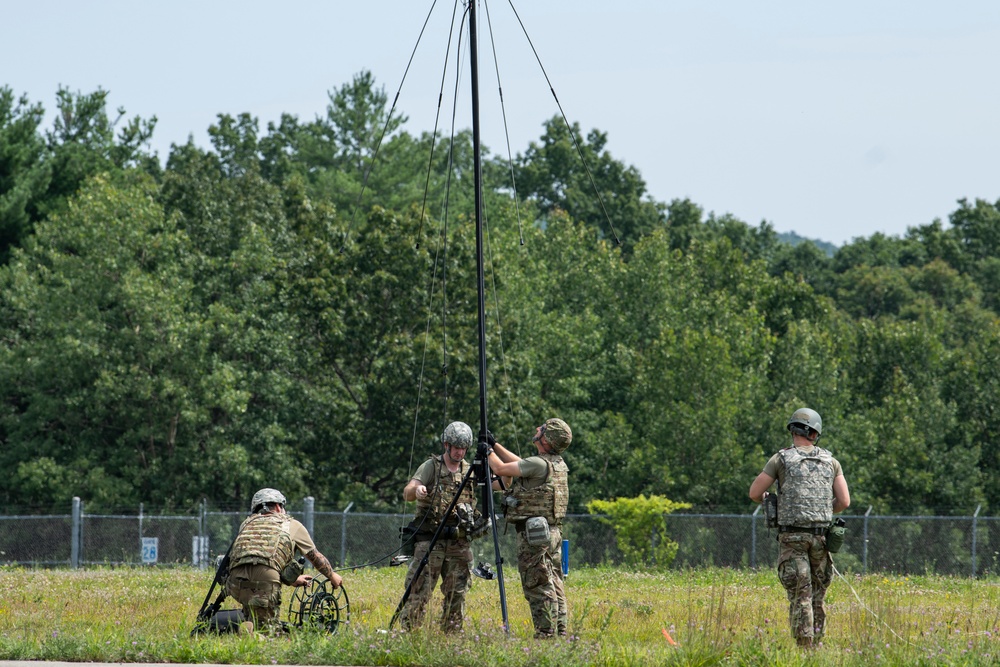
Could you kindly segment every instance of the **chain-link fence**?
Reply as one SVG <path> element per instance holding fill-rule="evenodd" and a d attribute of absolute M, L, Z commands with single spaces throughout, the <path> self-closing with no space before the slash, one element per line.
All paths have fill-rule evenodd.
<path fill-rule="evenodd" d="M 0 564 L 34 566 L 140 565 L 213 567 L 216 557 L 226 551 L 246 514 L 209 510 L 204 506 L 194 515 L 148 514 L 140 507 L 135 514 L 88 514 L 76 498 L 68 515 L 0 515 Z M 869 513 L 847 517 L 847 540 L 835 560 L 842 571 L 978 576 L 1000 573 L 1000 517 L 960 516 L 880 516 Z M 671 539 L 680 546 L 672 568 L 712 566 L 734 567 L 773 567 L 777 554 L 776 533 L 766 529 L 762 513 L 746 514 L 675 513 L 666 518 Z M 354 567 L 370 564 L 386 567 L 399 547 L 399 528 L 409 522 L 410 515 L 341 511 L 316 511 L 311 497 L 306 499 L 301 512 L 294 512 L 312 533 L 318 548 L 336 565 Z M 612 527 L 602 516 L 569 515 L 564 522 L 563 536 L 568 542 L 568 568 L 599 565 L 618 565 L 624 561 Z M 495 533 L 503 562 L 515 566 L 514 531 L 507 531 L 502 518 Z M 493 535 L 489 534 L 473 544 L 476 562 L 496 563 Z"/>

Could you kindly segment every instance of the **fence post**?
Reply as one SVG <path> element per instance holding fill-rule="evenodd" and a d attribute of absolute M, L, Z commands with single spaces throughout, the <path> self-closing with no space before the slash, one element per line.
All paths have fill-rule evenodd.
<path fill-rule="evenodd" d="M 341 553 L 340 563 L 340 567 L 344 567 L 346 563 L 346 535 L 347 531 L 346 528 L 347 514 L 353 506 L 353 501 L 348 504 L 348 505 L 343 512 L 342 517 Z"/>
<path fill-rule="evenodd" d="M 315 536 L 314 527 L 314 506 L 315 502 L 314 497 L 309 496 L 304 499 L 304 510 L 303 523 L 307 530 L 311 536 Z"/>
<path fill-rule="evenodd" d="M 80 497 L 73 497 L 72 502 L 72 514 L 71 545 L 70 564 L 71 568 L 75 569 L 79 567 L 80 557 L 80 548 L 82 537 L 82 503 Z"/>
<path fill-rule="evenodd" d="M 198 533 L 199 531 L 198 568 L 202 570 L 206 569 L 209 552 L 208 546 L 207 527 L 207 499 L 204 497 L 199 506 L 199 522 Z"/>
<path fill-rule="evenodd" d="M 868 554 L 868 534 L 869 516 L 872 510 L 872 506 L 869 506 L 864 516 L 863 539 L 863 573 L 867 574 Z"/>
<path fill-rule="evenodd" d="M 751 542 L 750 565 L 751 568 L 756 568 L 756 556 L 757 538 L 756 540 L 757 532 L 757 516 L 761 510 L 762 504 L 757 506 L 751 516 Z"/>
<path fill-rule="evenodd" d="M 981 504 L 977 506 L 972 518 L 972 535 L 971 560 L 972 578 L 976 578 L 977 574 L 977 531 L 978 515 L 981 509 Z"/>

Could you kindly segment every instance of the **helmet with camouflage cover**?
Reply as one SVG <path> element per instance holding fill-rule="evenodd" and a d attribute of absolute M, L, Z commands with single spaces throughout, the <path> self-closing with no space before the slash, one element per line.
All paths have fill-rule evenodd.
<path fill-rule="evenodd" d="M 543 423 L 542 436 L 555 453 L 560 454 L 566 450 L 571 444 L 573 435 L 569 425 L 561 419 L 557 418 L 550 418 Z"/>
<path fill-rule="evenodd" d="M 467 449 L 473 444 L 473 433 L 471 427 L 463 422 L 457 421 L 449 424 L 445 429 L 442 435 L 442 444 L 463 449 Z"/>
<path fill-rule="evenodd" d="M 819 414 L 815 411 L 809 408 L 799 408 L 790 417 L 786 428 L 794 434 L 801 435 L 805 437 L 809 437 L 809 429 L 815 431 L 818 437 L 822 432 L 822 420 Z"/>
<path fill-rule="evenodd" d="M 252 514 L 259 510 L 264 504 L 279 504 L 283 506 L 287 503 L 286 499 L 280 491 L 272 488 L 263 488 L 256 492 L 252 499 L 250 513 Z"/>

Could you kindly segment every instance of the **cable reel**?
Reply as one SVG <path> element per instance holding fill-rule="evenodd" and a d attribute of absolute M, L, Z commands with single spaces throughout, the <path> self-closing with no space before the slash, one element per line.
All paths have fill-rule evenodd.
<path fill-rule="evenodd" d="M 314 578 L 309 586 L 296 588 L 289 603 L 288 614 L 290 626 L 301 628 L 311 628 L 333 634 L 337 632 L 341 624 L 350 623 L 350 607 L 348 595 L 343 585 L 335 589 L 329 588 L 329 580 Z"/>

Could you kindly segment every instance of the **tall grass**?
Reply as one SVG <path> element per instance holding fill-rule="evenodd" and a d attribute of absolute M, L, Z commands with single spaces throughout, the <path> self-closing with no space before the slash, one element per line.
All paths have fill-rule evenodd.
<path fill-rule="evenodd" d="M 0 659 L 135 662 L 206 662 L 263 664 L 456 665 L 644 666 L 649 665 L 992 665 L 1000 663 L 1000 592 L 997 581 L 932 577 L 850 576 L 835 580 L 828 594 L 829 631 L 823 647 L 811 652 L 799 651 L 788 633 L 786 597 L 774 573 L 717 569 L 662 573 L 593 569 L 574 571 L 567 581 L 571 637 L 547 641 L 533 641 L 530 619 L 515 572 L 505 572 L 511 634 L 503 633 L 497 582 L 476 581 L 470 594 L 465 632 L 457 636 L 442 636 L 433 623 L 440 612 L 440 597 L 431 602 L 427 629 L 407 634 L 386 630 L 403 590 L 403 568 L 370 569 L 344 574 L 352 609 L 352 622 L 334 637 L 302 630 L 290 637 L 263 638 L 231 636 L 189 637 L 193 619 L 206 593 L 212 574 L 189 569 L 137 569 L 39 570 L 0 568 Z"/>

